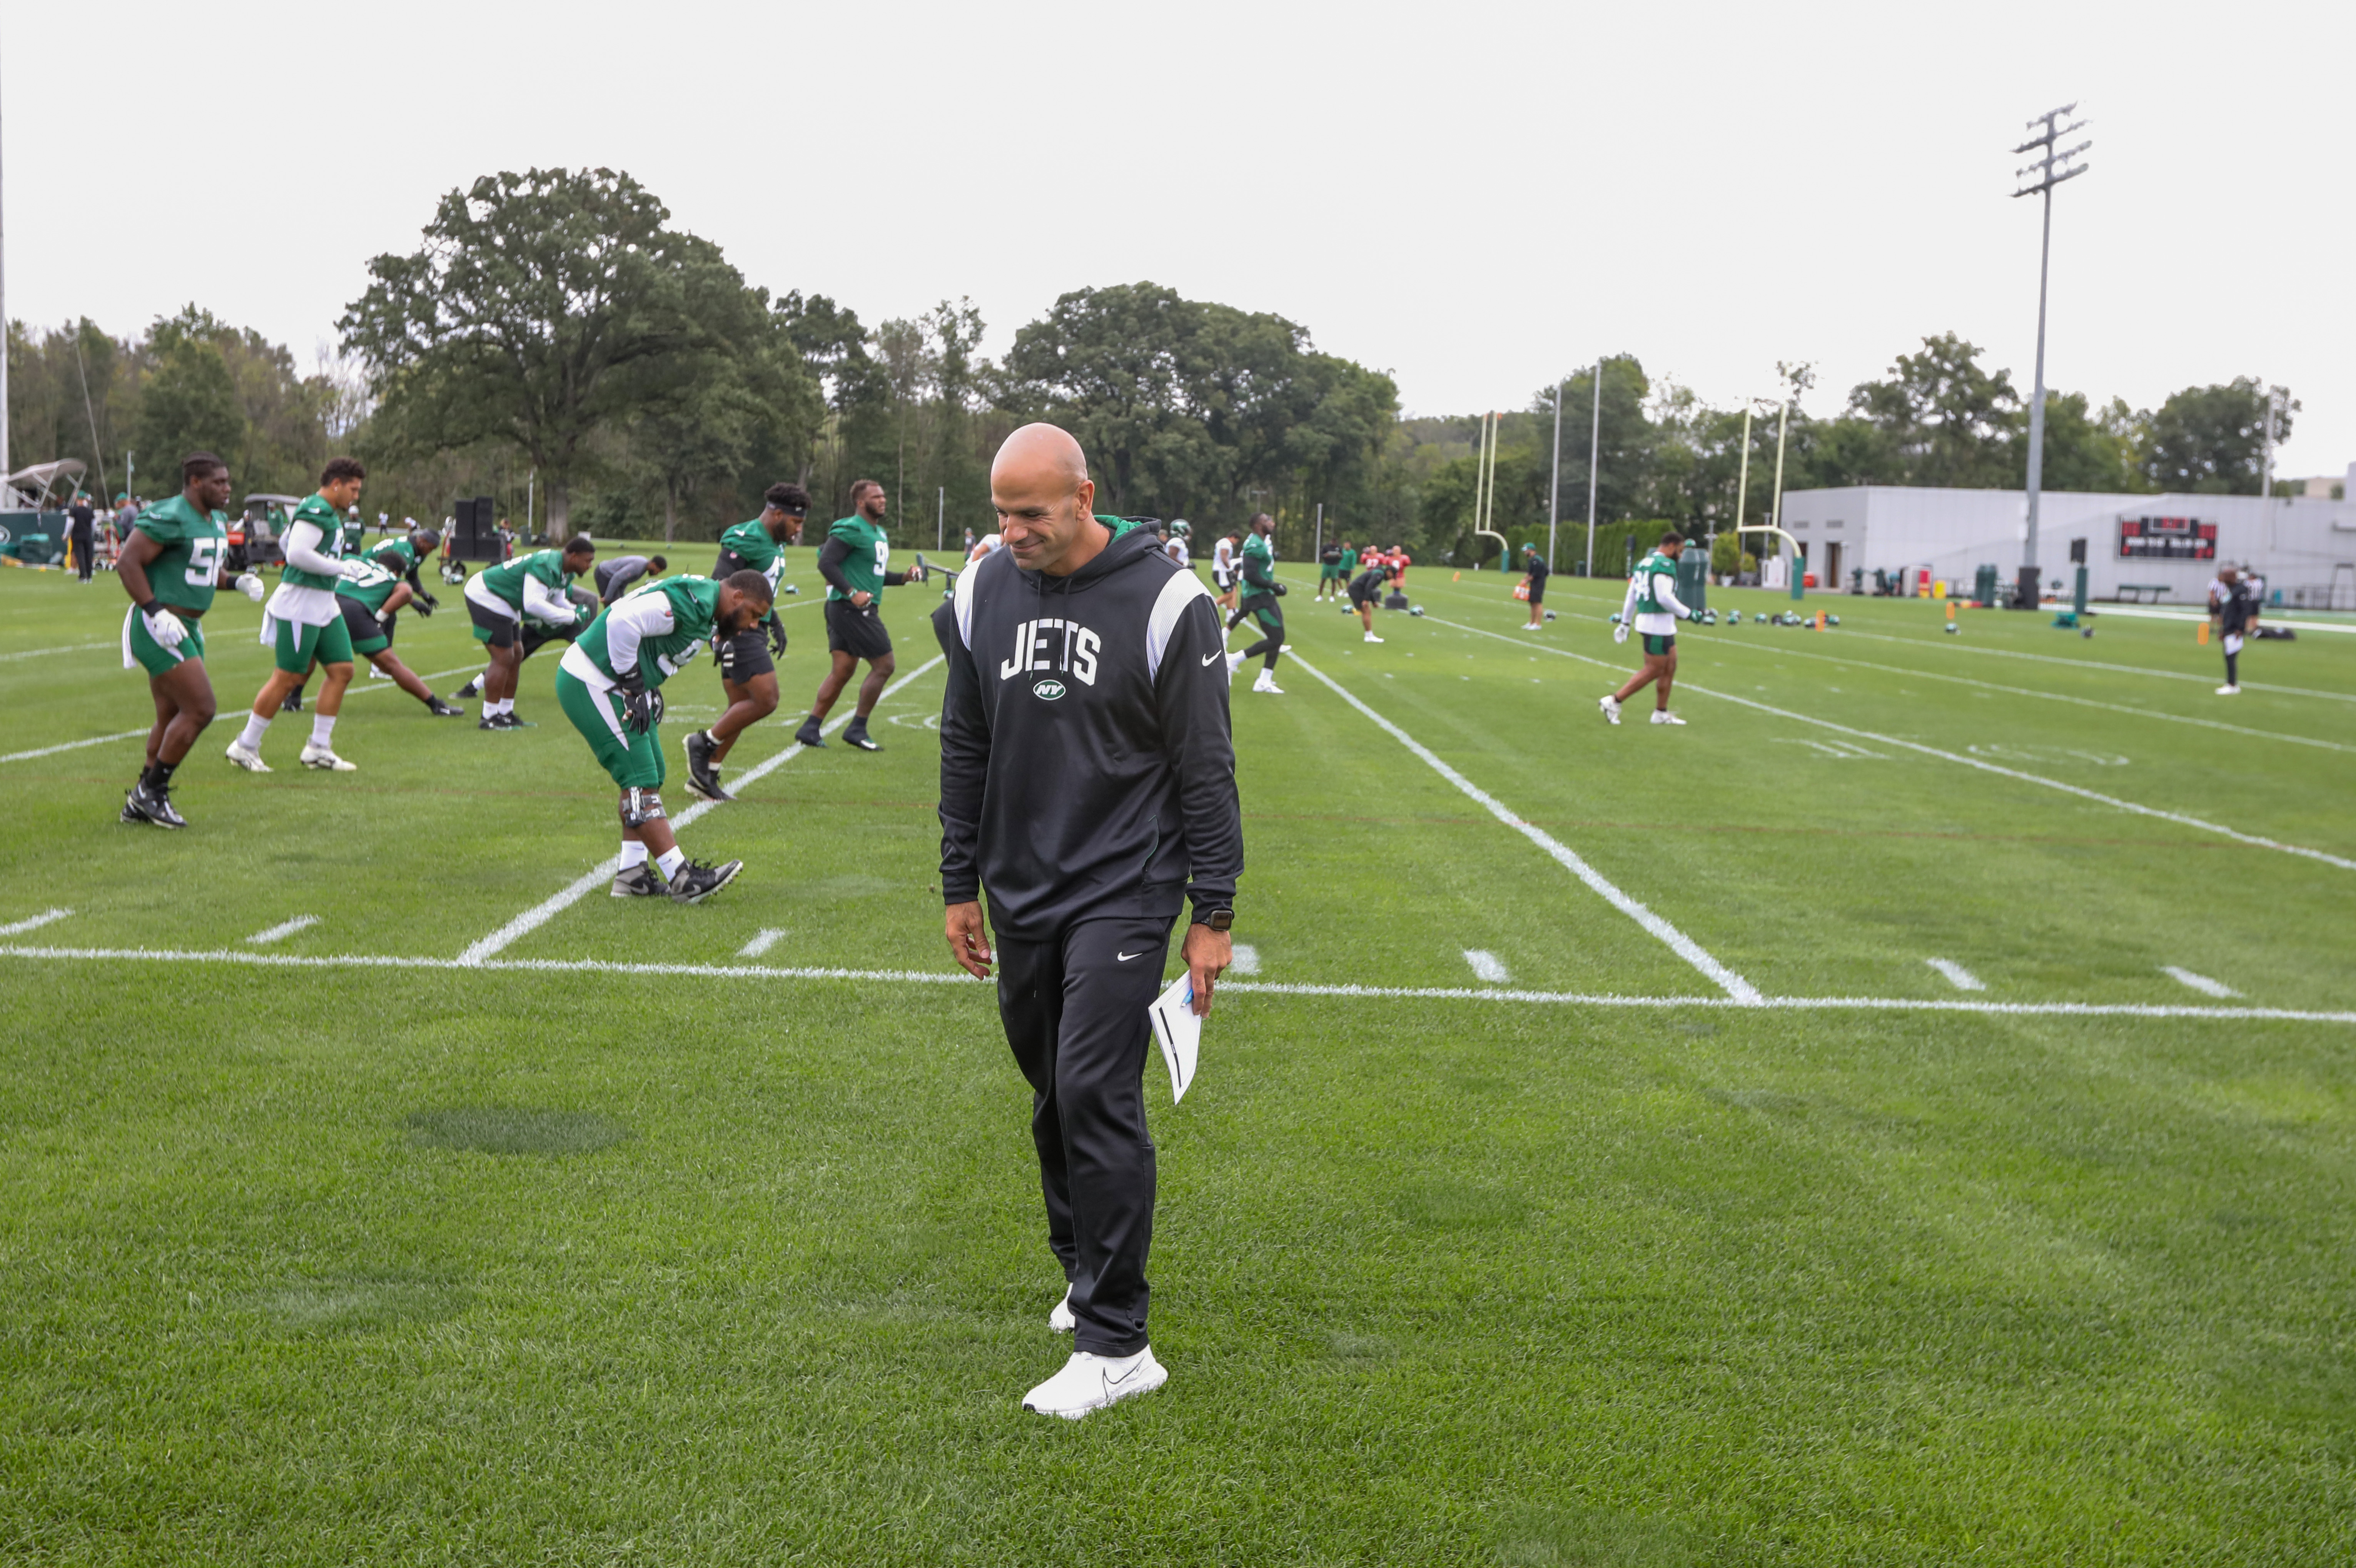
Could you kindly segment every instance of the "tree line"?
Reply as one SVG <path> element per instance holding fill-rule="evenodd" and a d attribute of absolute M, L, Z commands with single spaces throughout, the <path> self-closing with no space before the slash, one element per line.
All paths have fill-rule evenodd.
<path fill-rule="evenodd" d="M 917 545 L 989 527 L 987 464 L 1009 429 L 1043 417 L 1072 428 L 1091 455 L 1103 510 L 1192 520 L 1204 539 L 1269 512 L 1282 554 L 1306 555 L 1322 516 L 1326 536 L 1406 545 L 1424 560 L 1475 561 L 1496 546 L 1472 532 L 1481 416 L 1404 417 L 1390 377 L 1318 349 L 1305 325 L 1139 282 L 1067 293 L 992 361 L 979 353 L 986 325 L 969 300 L 870 325 L 834 299 L 757 286 L 626 173 L 540 169 L 487 176 L 441 198 L 413 252 L 380 256 L 314 365 L 192 304 L 131 340 L 83 320 L 49 331 L 8 325 L 11 452 L 16 463 L 80 456 L 96 491 L 159 493 L 178 453 L 199 446 L 224 453 L 243 490 L 305 494 L 329 451 L 351 451 L 371 465 L 369 507 L 438 522 L 456 496 L 489 494 L 510 517 L 615 537 L 705 539 L 756 510 L 765 485 L 792 476 L 837 516 L 862 477 L 888 487 L 894 539 Z M 1746 451 L 1743 409 L 1716 406 L 1623 354 L 1575 370 L 1498 419 L 1494 517 L 1515 542 L 1541 536 L 1556 484 L 1557 395 L 1560 396 L 1559 516 L 1583 537 L 1592 427 L 1599 521 L 1723 534 L 1734 521 Z M 1975 346 L 1951 334 L 1928 337 L 1829 412 L 1811 412 L 1812 369 L 1787 368 L 1786 488 L 1869 484 L 2019 487 L 2026 470 L 2027 399 Z M 2048 489 L 2255 494 L 2271 389 L 2276 441 L 2287 437 L 2297 402 L 2247 378 L 2180 390 L 2149 411 L 2060 390 L 2048 394 L 2043 483 Z M 1746 512 L 1762 517 L 1772 504 L 1778 411 L 1761 406 L 1749 421 Z"/>

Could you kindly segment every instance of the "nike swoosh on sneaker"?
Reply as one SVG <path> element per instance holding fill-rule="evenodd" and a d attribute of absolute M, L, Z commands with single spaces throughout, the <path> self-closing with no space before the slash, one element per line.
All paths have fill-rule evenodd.
<path fill-rule="evenodd" d="M 1121 962 L 1129 961 L 1143 955 L 1142 950 L 1139 953 L 1132 954 L 1124 953 L 1117 954 L 1117 961 Z"/>

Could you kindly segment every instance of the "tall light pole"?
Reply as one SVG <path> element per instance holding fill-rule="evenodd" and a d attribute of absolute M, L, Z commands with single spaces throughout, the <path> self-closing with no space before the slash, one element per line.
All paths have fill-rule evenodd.
<path fill-rule="evenodd" d="M 2040 302 L 2026 483 L 2026 527 L 2020 587 L 2027 609 L 2037 607 L 2037 554 L 2045 411 L 2044 367 L 2051 219 L 2051 194 L 2055 187 L 2087 171 L 2088 165 L 2071 162 L 2091 147 L 2091 138 L 2065 150 L 2059 146 L 2060 138 L 2083 128 L 2089 122 L 2061 123 L 2077 108 L 2074 101 L 2029 121 L 2027 127 L 2038 133 L 2013 150 L 2015 154 L 2036 154 L 2029 164 L 2017 171 L 2017 177 L 2029 181 L 2012 194 L 2017 197 L 2038 194 L 2043 200 Z"/>
<path fill-rule="evenodd" d="M 1552 471 L 1549 491 L 1549 522 L 1547 564 L 1551 571 L 1557 564 L 1557 535 L 1558 521 L 1558 506 L 1562 406 L 1566 379 L 1558 383 L 1555 396 Z"/>
<path fill-rule="evenodd" d="M 1583 575 L 1591 578 L 1598 489 L 1598 473 L 1600 463 L 1600 431 L 1601 387 L 1603 361 L 1600 357 L 1594 368 L 1591 388 L 1591 409 L 1590 456 L 1587 511 L 1587 540 Z"/>
<path fill-rule="evenodd" d="M 5 475 L 12 472 L 8 443 L 8 426 L 6 329 L 7 316 L 5 303 L 5 223 L 0 221 L 0 504 L 14 505 L 14 493 L 5 483 Z"/>

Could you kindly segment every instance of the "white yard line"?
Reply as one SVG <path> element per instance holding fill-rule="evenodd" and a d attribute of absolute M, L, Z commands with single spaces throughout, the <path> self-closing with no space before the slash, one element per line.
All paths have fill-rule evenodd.
<path fill-rule="evenodd" d="M 247 944 L 259 945 L 273 943 L 320 923 L 321 918 L 315 915 L 299 915 L 245 938 Z"/>
<path fill-rule="evenodd" d="M 1485 950 L 1465 950 L 1462 955 L 1477 979 L 1490 985 L 1510 985 L 1511 976 L 1505 965 L 1492 953 Z"/>
<path fill-rule="evenodd" d="M 1906 667 L 1890 667 L 1837 654 L 1806 651 L 1768 643 L 1753 643 L 1729 638 L 1727 644 L 1779 656 L 1797 656 L 1905 677 L 1957 684 L 1999 693 L 2037 699 L 2347 753 L 2356 753 L 2356 745 L 2256 729 L 2221 721 L 2164 712 L 2033 688 L 2024 688 Z"/>
<path fill-rule="evenodd" d="M 1259 973 L 1260 967 L 1259 956 L 1256 947 L 1247 944 L 1235 944 L 1232 947 L 1232 960 L 1227 974 L 1235 976 L 1248 976 Z"/>
<path fill-rule="evenodd" d="M 2164 965 L 2161 971 L 2188 987 L 2214 997 L 2230 998 L 2238 997 L 2239 993 L 2221 982 L 2174 965 Z"/>
<path fill-rule="evenodd" d="M 1912 1011 L 2015 1016 L 2281 1020 L 2356 1025 L 2356 1010 L 2318 1010 L 2253 1007 L 2218 1008 L 2181 1005 L 1997 1002 L 1903 997 L 1784 997 L 1745 1001 L 1732 997 L 1611 995 L 1474 987 L 1408 987 L 1222 981 L 1219 991 L 1255 995 L 1581 1006 L 1607 1008 L 1733 1008 L 1796 1011 Z M 0 957 L 65 962 L 144 962 L 321 969 L 436 970 L 468 973 L 572 974 L 833 982 L 984 986 L 960 971 L 867 970 L 829 966 L 776 967 L 756 965 L 494 959 L 476 963 L 395 955 L 310 955 L 227 950 L 196 951 L 0 945 Z"/>
<path fill-rule="evenodd" d="M 1843 628 L 1837 633 L 1842 638 L 1865 638 L 1912 647 L 2021 659 L 2071 667 L 2193 682 L 2213 688 L 2219 677 L 2115 664 L 1977 645 L 1966 639 L 1954 642 L 1940 639 L 1907 637 Z M 2244 680 L 2245 689 L 2356 703 L 2356 694 L 2317 690 Z M 2253 644 L 2253 653 L 2265 645 Z"/>
<path fill-rule="evenodd" d="M 1959 990 L 1973 991 L 1985 991 L 1986 984 L 1959 964 L 1942 958 L 1926 958 L 1924 962 L 1946 978 Z"/>
<path fill-rule="evenodd" d="M 2190 816 L 2152 807 L 2060 781 L 2032 774 L 1976 758 L 1788 710 L 1679 678 L 1677 688 L 1726 700 L 1773 716 L 1826 729 L 1860 740 L 1898 747 L 1975 769 L 2067 794 L 2128 813 L 2170 822 L 2241 843 L 2311 859 L 2345 870 L 2356 871 L 2356 861 L 2323 851 L 2250 834 Z M 1549 647 L 1539 650 L 1615 672 L 1623 667 L 1587 656 Z M 1515 638 L 1427 616 L 1431 624 L 1508 642 L 1516 642 Z"/>
<path fill-rule="evenodd" d="M 1754 1006 L 1762 998 L 1749 982 L 1717 961 L 1675 926 L 1632 898 L 1549 834 L 1518 816 L 1396 725 L 1297 655 L 1293 663 L 1336 694 L 1506 826 L 1524 835 L 1594 891 L 1723 989 L 1735 1000 Z"/>
<path fill-rule="evenodd" d="M 101 649 L 119 650 L 119 642 L 108 642 L 96 644 L 64 645 L 0 654 L 0 662 L 7 662 L 57 655 L 93 651 Z"/>
<path fill-rule="evenodd" d="M 763 928 L 739 950 L 739 956 L 750 958 L 764 955 L 787 933 L 785 930 L 775 928 Z"/>
<path fill-rule="evenodd" d="M 619 857 L 617 852 L 547 900 L 525 911 L 495 932 L 469 944 L 456 962 L 466 966 L 479 965 L 568 908 L 619 872 Z M 781 767 L 807 749 L 797 741 L 733 780 L 733 789 L 740 790 Z M 880 704 L 943 662 L 943 656 L 938 655 L 891 684 L 878 699 Z M 701 818 L 715 803 L 701 800 L 669 819 L 675 834 Z M 841 729 L 854 715 L 843 712 L 821 729 L 822 735 Z"/>
<path fill-rule="evenodd" d="M 29 932 L 70 916 L 73 912 L 65 908 L 52 908 L 41 913 L 6 924 L 0 924 L 0 936 L 12 936 Z"/>
<path fill-rule="evenodd" d="M 82 748 L 145 737 L 150 733 L 149 727 L 119 732 L 1 755 L 0 763 L 33 759 Z"/>
<path fill-rule="evenodd" d="M 2096 615 L 2162 620 L 2194 624 L 2204 623 L 2208 619 L 2206 610 L 2188 607 L 2173 608 L 2153 605 L 2137 606 L 2111 603 L 2089 603 L 2089 613 Z M 2262 624 L 2301 630 L 2346 634 L 2356 633 L 2356 624 L 2289 619 L 2267 610 L 2261 615 Z"/>

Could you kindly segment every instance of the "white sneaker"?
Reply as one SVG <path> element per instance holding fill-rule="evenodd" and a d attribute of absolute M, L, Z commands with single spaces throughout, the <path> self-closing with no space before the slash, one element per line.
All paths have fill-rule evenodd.
<path fill-rule="evenodd" d="M 257 773 L 268 773 L 273 771 L 256 751 L 247 748 L 240 738 L 230 742 L 225 752 L 227 759 L 243 770 Z"/>
<path fill-rule="evenodd" d="M 1050 1312 L 1048 1322 L 1051 1331 L 1057 1333 L 1071 1333 L 1076 1331 L 1076 1320 L 1070 1305 L 1070 1290 L 1068 1285 L 1064 1296 Z"/>
<path fill-rule="evenodd" d="M 1683 726 L 1686 721 L 1672 712 L 1665 709 L 1655 709 L 1651 718 L 1651 722 L 1655 724 L 1664 724 Z"/>
<path fill-rule="evenodd" d="M 1616 725 L 1621 722 L 1621 714 L 1622 705 L 1614 696 L 1606 695 L 1599 700 L 1602 713 L 1612 724 Z"/>
<path fill-rule="evenodd" d="M 1289 653 L 1292 651 L 1293 645 L 1289 643 L 1285 643 L 1280 645 L 1280 652 L 1284 653 Z"/>
<path fill-rule="evenodd" d="M 342 759 L 327 747 L 307 741 L 300 753 L 300 761 L 304 766 L 322 771 L 348 772 L 358 771 L 355 765 Z"/>
<path fill-rule="evenodd" d="M 2228 684 L 2216 688 L 2216 695 L 2223 696 L 2239 694 L 2241 688 L 2235 684 Z"/>
<path fill-rule="evenodd" d="M 1386 640 L 1368 630 L 1365 635 L 1364 641 L 1370 644 L 1381 644 Z"/>
<path fill-rule="evenodd" d="M 1059 1372 L 1027 1392 L 1023 1401 L 1023 1410 L 1076 1420 L 1128 1397 L 1157 1389 L 1168 1381 L 1168 1371 L 1157 1361 L 1149 1347 L 1127 1358 L 1106 1357 L 1076 1350 Z"/>
<path fill-rule="evenodd" d="M 1240 668 L 1245 661 L 1245 655 L 1240 652 L 1231 652 L 1226 656 L 1226 671 L 1230 680 Z"/>
<path fill-rule="evenodd" d="M 1252 692 L 1277 695 L 1283 695 L 1283 691 L 1275 682 L 1270 673 L 1264 668 L 1253 684 L 1251 688 Z"/>

